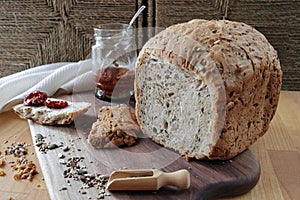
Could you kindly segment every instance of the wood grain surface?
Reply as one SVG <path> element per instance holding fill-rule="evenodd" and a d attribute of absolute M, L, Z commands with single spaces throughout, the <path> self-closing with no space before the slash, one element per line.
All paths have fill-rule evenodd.
<path fill-rule="evenodd" d="M 300 179 L 299 175 L 300 167 L 300 137 L 299 133 L 300 127 L 300 115 L 299 111 L 300 105 L 300 92 L 290 92 L 282 91 L 277 112 L 266 135 L 256 143 L 250 147 L 251 152 L 258 158 L 261 168 L 261 175 L 257 185 L 249 192 L 243 195 L 227 199 L 246 200 L 257 199 L 268 200 L 270 199 L 279 200 L 283 199 L 288 200 L 295 200 L 300 198 Z M 45 183 L 42 179 L 42 172 L 38 165 L 39 174 L 34 178 L 33 182 L 26 181 L 16 181 L 12 178 L 9 166 L 5 166 L 6 175 L 0 178 L 0 199 L 6 200 L 10 198 L 15 199 L 36 200 L 43 199 L 47 200 L 50 199 L 49 193 L 55 192 L 46 187 Z M 3 150 L 8 144 L 14 141 L 33 143 L 27 121 L 19 119 L 14 113 L 10 112 L 0 114 L 0 151 L 3 152 Z M 36 155 L 44 156 L 45 159 L 50 157 L 47 155 L 43 155 L 30 149 L 31 158 L 37 165 L 38 163 Z M 60 138 L 63 133 L 60 132 L 55 136 L 60 142 Z M 55 155 L 58 152 L 50 151 L 49 154 Z M 104 165 L 106 161 L 104 162 L 99 165 Z M 192 168 L 192 175 L 195 173 Z M 7 140 L 9 143 L 3 144 Z M 171 170 L 169 167 L 164 169 Z M 76 187 L 75 183 L 72 187 Z M 176 191 L 171 192 L 176 194 Z M 139 194 L 134 195 L 139 196 Z"/>

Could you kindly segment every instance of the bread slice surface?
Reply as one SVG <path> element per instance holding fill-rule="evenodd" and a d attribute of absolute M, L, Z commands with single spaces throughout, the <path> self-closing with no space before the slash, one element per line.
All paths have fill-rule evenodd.
<path fill-rule="evenodd" d="M 91 104 L 86 102 L 74 102 L 68 101 L 68 106 L 64 108 L 58 109 L 49 108 L 45 106 L 33 107 L 35 106 L 26 106 L 23 104 L 19 104 L 13 107 L 13 109 L 18 116 L 24 119 L 29 119 L 37 123 L 47 125 L 66 125 L 71 123 L 74 121 L 75 117 L 86 112 L 91 106 Z M 57 101 L 61 99 L 51 98 L 47 98 L 54 101 Z"/>

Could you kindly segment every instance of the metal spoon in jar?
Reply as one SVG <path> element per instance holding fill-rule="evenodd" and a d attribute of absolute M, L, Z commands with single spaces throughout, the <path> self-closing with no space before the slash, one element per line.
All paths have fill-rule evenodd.
<path fill-rule="evenodd" d="M 127 29 L 129 30 L 134 22 L 138 16 L 146 7 L 147 6 L 142 5 L 144 6 L 141 6 L 137 12 L 135 14 L 131 20 Z"/>

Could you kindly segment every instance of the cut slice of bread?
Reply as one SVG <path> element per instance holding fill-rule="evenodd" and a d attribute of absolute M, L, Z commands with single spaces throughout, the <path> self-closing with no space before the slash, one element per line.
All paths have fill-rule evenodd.
<path fill-rule="evenodd" d="M 280 92 L 282 72 L 276 51 L 262 34 L 247 24 L 223 20 L 192 20 L 191 22 L 174 25 L 159 33 L 145 44 L 139 55 L 136 67 L 135 92 L 136 106 L 136 115 L 142 131 L 155 141 L 167 147 L 174 149 L 187 158 L 207 159 L 229 159 L 244 151 L 260 137 L 265 134 L 274 115 L 277 107 Z"/>
<path fill-rule="evenodd" d="M 68 106 L 64 108 L 58 109 L 49 108 L 45 106 L 33 107 L 35 106 L 26 106 L 23 104 L 19 104 L 13 107 L 13 109 L 18 116 L 24 119 L 29 119 L 35 122 L 40 124 L 51 125 L 66 125 L 71 123 L 74 121 L 75 117 L 86 112 L 91 106 L 91 104 L 86 102 L 74 102 L 68 101 Z M 48 99 L 53 100 L 60 100 L 58 99 L 52 98 L 48 98 Z"/>

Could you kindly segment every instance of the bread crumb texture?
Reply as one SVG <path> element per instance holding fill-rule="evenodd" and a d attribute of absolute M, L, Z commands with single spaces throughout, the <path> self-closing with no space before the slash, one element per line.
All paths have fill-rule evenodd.
<path fill-rule="evenodd" d="M 252 27 L 244 23 L 225 20 L 206 20 L 196 19 L 185 23 L 174 25 L 161 32 L 147 42 L 140 53 L 136 66 L 135 94 L 136 102 L 136 111 L 137 119 L 144 133 L 160 144 L 174 149 L 187 158 L 207 159 L 229 159 L 244 151 L 260 137 L 265 134 L 274 115 L 278 104 L 282 80 L 282 73 L 277 53 L 268 41 L 265 36 Z"/>
<path fill-rule="evenodd" d="M 13 109 L 18 116 L 25 119 L 30 119 L 40 124 L 55 125 L 64 125 L 72 123 L 78 115 L 85 113 L 91 106 L 91 104 L 86 102 L 74 102 L 68 101 L 68 106 L 64 108 L 59 109 L 49 108 L 46 106 L 41 106 L 37 107 L 33 106 L 26 106 L 23 104 L 19 104 L 13 107 Z M 54 101 L 60 99 L 50 98 L 49 99 Z"/>
<path fill-rule="evenodd" d="M 128 106 L 124 104 L 113 106 L 104 106 L 99 109 L 98 113 L 98 117 L 97 121 L 93 123 L 92 128 L 88 137 L 88 141 L 93 147 L 98 148 L 109 148 L 127 146 L 131 146 L 135 144 L 137 139 L 137 135 L 140 130 L 138 125 L 136 121 L 135 113 Z"/>

